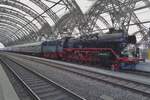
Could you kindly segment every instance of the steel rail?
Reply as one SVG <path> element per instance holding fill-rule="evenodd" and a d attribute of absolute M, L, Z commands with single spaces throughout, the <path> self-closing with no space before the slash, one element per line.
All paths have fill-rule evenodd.
<path fill-rule="evenodd" d="M 7 57 L 5 58 L 10 59 L 8 60 L 20 66 L 29 72 L 30 72 L 35 75 L 39 77 L 45 81 L 46 81 L 50 84 L 55 85 L 55 87 L 57 87 L 63 91 L 65 92 L 63 93 L 66 93 L 70 96 L 76 100 L 86 100 L 86 99 L 73 92 L 59 84 L 51 80 L 38 72 L 34 71 L 29 68 L 25 67 L 25 65 L 20 63 L 19 63 L 13 59 L 11 59 Z M 30 90 L 34 95 L 37 99 L 37 100 L 41 100 L 42 99 L 38 96 L 39 95 L 35 93 L 26 83 L 25 81 L 24 84 L 26 84 Z"/>
<path fill-rule="evenodd" d="M 21 78 L 13 69 L 14 68 L 10 68 L 12 67 L 2 59 L 4 58 L 1 58 L 2 63 L 5 65 L 6 65 L 6 66 L 18 79 L 24 86 L 27 90 L 33 97 L 35 100 L 41 100 L 32 90 Z"/>
<path fill-rule="evenodd" d="M 131 80 L 127 79 L 114 76 L 108 75 L 109 74 L 100 73 L 88 70 L 88 69 L 79 68 L 67 65 L 60 64 L 53 62 L 51 62 L 43 60 L 39 59 L 41 60 L 34 58 L 36 59 L 27 58 L 23 56 L 20 56 L 24 59 L 25 59 L 35 62 L 42 64 L 47 65 L 50 67 L 56 68 L 62 70 L 73 73 L 93 79 L 98 81 L 102 81 L 116 86 L 116 85 L 122 88 L 128 89 L 137 93 L 140 93 L 147 96 L 150 96 L 150 84 L 145 83 L 136 81 L 135 80 Z M 139 88 L 137 87 L 144 87 L 143 90 Z M 99 75 L 99 77 L 95 77 L 95 75 Z M 91 75 L 96 74 L 93 76 Z M 132 84 L 132 86 L 129 85 Z M 124 82 L 125 84 L 122 83 Z"/>

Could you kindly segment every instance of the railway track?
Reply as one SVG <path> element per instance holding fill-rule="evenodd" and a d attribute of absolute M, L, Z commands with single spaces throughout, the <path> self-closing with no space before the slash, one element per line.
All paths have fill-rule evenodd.
<path fill-rule="evenodd" d="M 68 66 L 56 63 L 52 63 L 44 60 L 34 59 L 23 57 L 22 58 L 27 60 L 34 61 L 34 62 L 46 65 L 62 70 L 72 73 L 77 74 L 83 76 L 87 78 L 92 78 L 90 79 L 96 80 L 101 82 L 105 82 L 111 84 L 115 86 L 118 86 L 125 89 L 130 89 L 128 90 L 132 91 L 136 93 L 139 93 L 146 96 L 150 97 L 150 84 L 143 83 L 135 81 L 124 79 L 117 77 L 109 75 L 98 73 L 84 69 L 79 68 L 71 66 Z"/>
<path fill-rule="evenodd" d="M 6 67 L 10 69 L 18 79 L 19 80 L 23 83 L 27 90 L 34 99 L 35 100 L 87 100 L 83 98 L 69 90 L 49 79 L 39 73 L 36 72 L 27 68 L 23 65 L 18 63 L 17 62 L 6 57 L 2 57 L 1 62 L 2 60 L 2 62 L 5 66 Z"/>

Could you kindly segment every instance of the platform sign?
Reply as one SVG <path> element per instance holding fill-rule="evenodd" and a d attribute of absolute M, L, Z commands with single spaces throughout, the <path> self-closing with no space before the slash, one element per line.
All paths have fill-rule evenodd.
<path fill-rule="evenodd" d="M 148 58 L 150 61 L 150 48 L 148 51 Z"/>

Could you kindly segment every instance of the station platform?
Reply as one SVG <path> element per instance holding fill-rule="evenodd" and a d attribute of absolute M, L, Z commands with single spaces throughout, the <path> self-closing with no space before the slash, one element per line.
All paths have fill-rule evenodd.
<path fill-rule="evenodd" d="M 19 100 L 19 98 L 13 88 L 6 74 L 1 65 L 0 66 L 0 100 Z"/>
<path fill-rule="evenodd" d="M 138 75 L 131 74 L 127 73 L 127 74 L 125 73 L 113 71 L 103 69 L 95 68 L 94 66 L 94 68 L 90 66 L 81 65 L 77 64 L 67 63 L 69 62 L 59 61 L 53 60 L 42 58 L 31 56 L 19 54 L 11 53 L 7 53 L 9 56 L 17 59 L 24 60 L 20 57 L 25 57 L 29 58 L 36 59 L 43 61 L 47 61 L 47 62 L 60 64 L 69 66 L 70 67 L 74 67 L 82 69 L 89 71 L 95 72 L 97 73 L 104 74 L 120 78 L 129 80 L 137 82 L 146 84 L 150 85 L 150 78 Z M 147 64 L 147 68 L 149 63 L 150 62 L 147 62 L 146 66 Z M 137 65 L 140 66 L 140 65 L 141 64 Z M 141 68 L 143 67 L 142 65 Z M 150 67 L 149 68 L 150 70 Z"/>
<path fill-rule="evenodd" d="M 140 63 L 136 65 L 136 70 L 148 72 L 150 72 L 150 60 L 146 60 L 146 62 L 140 62 Z"/>

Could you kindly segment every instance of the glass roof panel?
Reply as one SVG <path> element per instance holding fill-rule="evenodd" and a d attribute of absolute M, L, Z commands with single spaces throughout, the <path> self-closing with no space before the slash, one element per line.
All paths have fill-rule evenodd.
<path fill-rule="evenodd" d="M 141 22 L 147 22 L 147 23 L 143 24 L 145 25 L 145 27 L 149 28 L 150 26 L 150 7 L 148 8 L 144 8 L 144 6 L 147 6 L 146 1 L 150 1 L 150 0 L 145 0 L 145 2 L 143 2 L 144 0 L 143 1 L 139 1 L 136 5 L 135 9 L 137 8 L 141 8 L 140 10 L 136 10 L 135 13 Z M 75 0 L 79 6 L 83 13 L 86 13 L 97 0 Z M 68 13 L 68 9 L 65 8 L 65 6 L 60 4 L 61 5 L 56 5 L 56 6 L 52 8 L 53 12 L 55 12 L 59 18 L 60 18 L 67 13 Z M 17 0 L 15 1 L 19 1 L 25 4 L 30 7 L 36 11 L 40 14 L 44 12 L 42 9 L 29 0 Z M 49 7 L 50 7 L 56 3 L 54 2 L 58 2 L 60 0 L 38 0 L 42 2 Z M 28 14 L 20 10 L 9 6 L 1 5 L 0 6 L 9 8 L 14 9 L 26 15 L 24 16 L 30 20 L 33 20 L 33 18 Z M 52 19 L 46 14 L 43 14 L 43 18 L 52 26 L 54 25 L 54 23 Z M 129 34 L 133 34 L 135 32 L 139 30 L 139 28 L 135 25 L 133 25 L 129 27 Z M 109 14 L 105 13 L 100 15 L 105 18 L 105 21 L 106 19 L 111 26 L 112 26 L 112 24 Z M 97 23 L 101 29 L 106 28 L 106 24 L 105 26 L 99 19 Z M 33 21 L 33 23 L 37 25 L 37 26 L 41 28 L 38 22 L 37 21 Z M 148 22 L 149 21 L 149 24 Z"/>
<path fill-rule="evenodd" d="M 79 6 L 83 13 L 86 13 L 97 0 L 75 0 Z"/>
<path fill-rule="evenodd" d="M 135 12 L 137 16 L 141 22 L 146 22 L 150 21 L 150 9 L 148 8 L 146 8 L 141 10 L 135 11 Z M 147 26 L 145 27 L 150 27 L 150 23 L 146 24 L 143 24 Z"/>
<path fill-rule="evenodd" d="M 140 1 L 136 3 L 136 7 L 134 8 L 137 8 L 145 6 L 145 3 L 142 1 Z"/>

